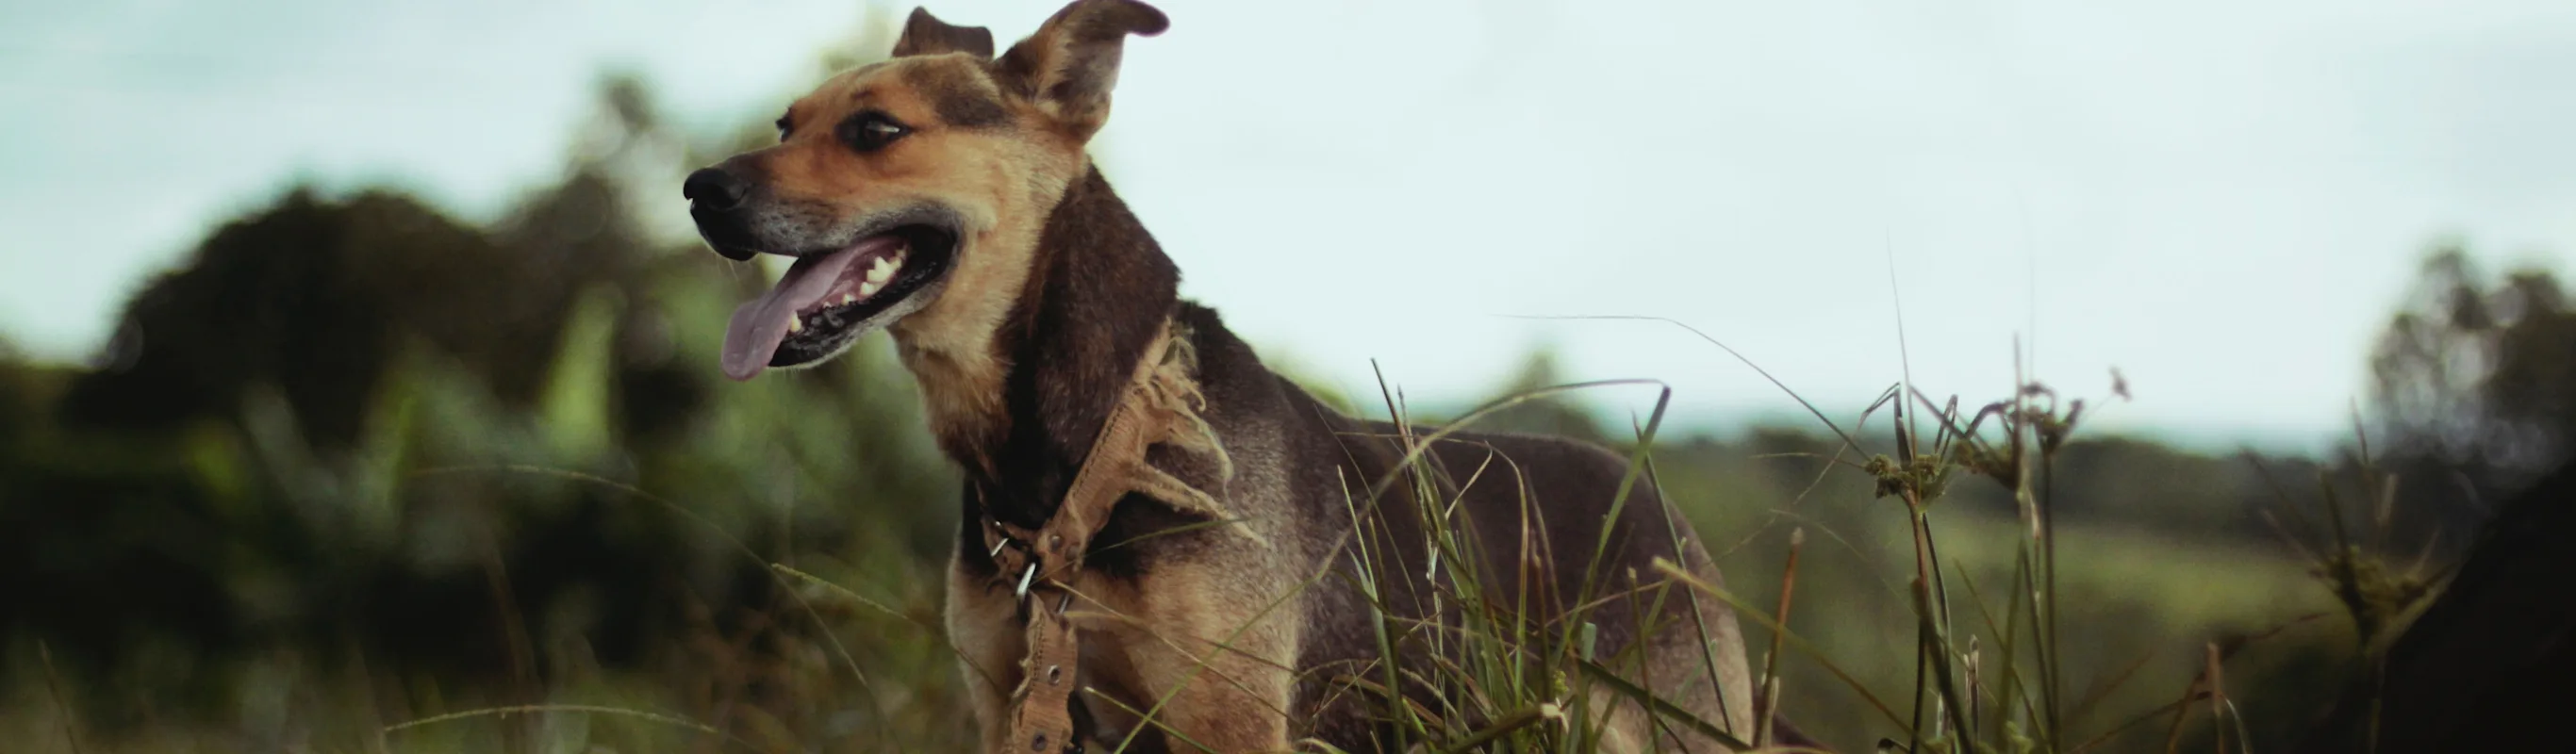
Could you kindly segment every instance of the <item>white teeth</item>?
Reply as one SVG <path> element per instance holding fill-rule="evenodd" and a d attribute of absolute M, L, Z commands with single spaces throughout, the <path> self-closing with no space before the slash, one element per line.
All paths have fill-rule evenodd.
<path fill-rule="evenodd" d="M 855 294 L 845 293 L 840 302 L 841 305 L 848 305 L 854 303 L 858 300 L 858 296 Z"/>
<path fill-rule="evenodd" d="M 790 316 L 787 326 L 787 330 L 792 333 L 801 331 L 802 327 L 801 322 L 801 317 L 792 315 Z"/>
<path fill-rule="evenodd" d="M 885 258 L 879 257 L 866 274 L 865 280 L 872 283 L 883 283 L 892 276 L 895 267 Z"/>
<path fill-rule="evenodd" d="M 862 297 L 871 296 L 881 288 L 883 284 L 882 281 L 871 280 L 862 284 L 858 290 L 857 296 Z"/>

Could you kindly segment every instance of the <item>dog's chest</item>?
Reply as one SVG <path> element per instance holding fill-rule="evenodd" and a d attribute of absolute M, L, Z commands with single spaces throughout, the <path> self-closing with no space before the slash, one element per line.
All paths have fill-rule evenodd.
<path fill-rule="evenodd" d="M 1132 710 L 1149 709 L 1153 703 L 1152 695 L 1145 693 L 1140 677 L 1122 642 L 1102 630 L 1087 633 L 1079 654 L 1077 678 L 1083 691 L 1075 700 L 1086 709 L 1093 725 L 1092 736 L 1095 743 L 1112 747 L 1128 737 L 1142 718 Z M 1137 736 L 1137 741 L 1158 741 L 1160 736 Z"/>

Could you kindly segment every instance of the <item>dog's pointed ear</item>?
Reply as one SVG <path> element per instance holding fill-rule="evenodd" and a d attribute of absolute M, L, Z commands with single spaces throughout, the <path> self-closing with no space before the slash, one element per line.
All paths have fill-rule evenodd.
<path fill-rule="evenodd" d="M 929 13 L 926 8 L 917 7 L 909 16 L 902 32 L 893 47 L 892 56 L 932 55 L 959 52 L 969 53 L 981 59 L 990 59 L 994 54 L 994 40 L 989 30 L 983 27 L 967 27 L 948 24 Z"/>
<path fill-rule="evenodd" d="M 996 63 L 995 78 L 1005 90 L 1029 101 L 1074 139 L 1085 142 L 1105 124 L 1126 35 L 1153 36 L 1167 29 L 1168 20 L 1162 12 L 1137 0 L 1076 0 L 1046 21 L 1035 33 L 1011 47 Z"/>

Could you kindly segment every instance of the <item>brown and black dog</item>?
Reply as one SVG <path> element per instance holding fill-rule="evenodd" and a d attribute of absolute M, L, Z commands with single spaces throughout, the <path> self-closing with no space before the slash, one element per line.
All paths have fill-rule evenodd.
<path fill-rule="evenodd" d="M 1429 453 L 1432 486 L 1372 486 L 1402 471 L 1404 450 L 1393 425 L 1343 416 L 1272 372 L 1206 308 L 1177 299 L 1178 270 L 1086 157 L 1086 143 L 1105 123 L 1125 37 L 1163 32 L 1166 16 L 1134 0 L 1078 0 L 998 57 L 985 28 L 951 26 L 915 10 L 888 60 L 838 74 L 786 110 L 778 142 L 690 175 L 684 188 L 703 238 L 737 261 L 767 252 L 796 258 L 776 288 L 735 313 L 721 361 L 732 378 L 829 360 L 869 330 L 886 329 L 921 388 L 932 433 L 968 480 L 948 588 L 947 629 L 965 661 L 987 750 L 1000 744 L 1024 652 L 1022 602 L 986 545 L 984 519 L 1034 530 L 1052 516 L 1143 358 L 1166 331 L 1194 381 L 1212 448 L 1153 447 L 1149 460 L 1214 503 L 1190 508 L 1133 492 L 1119 499 L 1078 573 L 1064 579 L 1081 643 L 1074 714 L 1094 742 L 1128 740 L 1130 750 L 1292 751 L 1311 739 L 1351 751 L 1387 750 L 1393 727 L 1371 715 L 1384 701 L 1352 686 L 1385 679 L 1378 631 L 1395 625 L 1409 693 L 1428 710 L 1454 709 L 1426 682 L 1441 626 L 1458 625 L 1455 571 L 1429 563 L 1425 522 L 1437 517 L 1475 536 L 1493 604 L 1523 606 L 1507 618 L 1558 627 L 1580 599 L 1604 594 L 1574 617 L 1594 624 L 1595 657 L 1628 657 L 1624 673 L 1699 720 L 1750 740 L 1755 703 L 1736 617 L 1715 600 L 1672 587 L 1649 564 L 1663 558 L 1717 582 L 1709 555 L 1645 483 L 1614 507 L 1631 464 L 1601 447 L 1547 437 L 1458 433 Z M 1723 751 L 1719 742 L 1605 691 L 1588 700 L 1608 751 Z"/>

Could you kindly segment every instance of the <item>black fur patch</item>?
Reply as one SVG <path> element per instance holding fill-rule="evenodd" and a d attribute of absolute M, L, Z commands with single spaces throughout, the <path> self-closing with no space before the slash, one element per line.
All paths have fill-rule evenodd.
<path fill-rule="evenodd" d="M 917 7 L 908 17 L 904 29 L 890 53 L 896 57 L 964 52 L 982 59 L 989 59 L 993 56 L 995 47 L 992 35 L 987 28 L 958 26 L 945 23 L 928 12 L 925 8 Z"/>
<path fill-rule="evenodd" d="M 938 118 L 954 128 L 981 128 L 999 126 L 1008 122 L 1008 112 L 998 98 L 999 91 L 978 72 L 952 61 L 937 61 L 916 64 L 904 70 L 904 80 L 931 103 Z"/>
<path fill-rule="evenodd" d="M 1132 370 L 1176 302 L 1179 271 L 1095 169 L 1070 187 L 1043 227 L 1032 261 L 1033 273 L 995 345 L 1012 365 L 1003 390 L 1009 428 L 979 449 L 985 468 L 967 463 L 971 483 L 981 490 L 984 506 L 977 507 L 971 490 L 964 536 L 981 543 L 974 517 L 988 513 L 1013 524 L 1036 529 L 1053 514 L 1132 374 Z M 1136 517 L 1161 506 L 1131 504 L 1144 498 L 1130 496 L 1094 542 L 1107 546 L 1128 537 L 1122 530 L 1155 525 Z"/>

